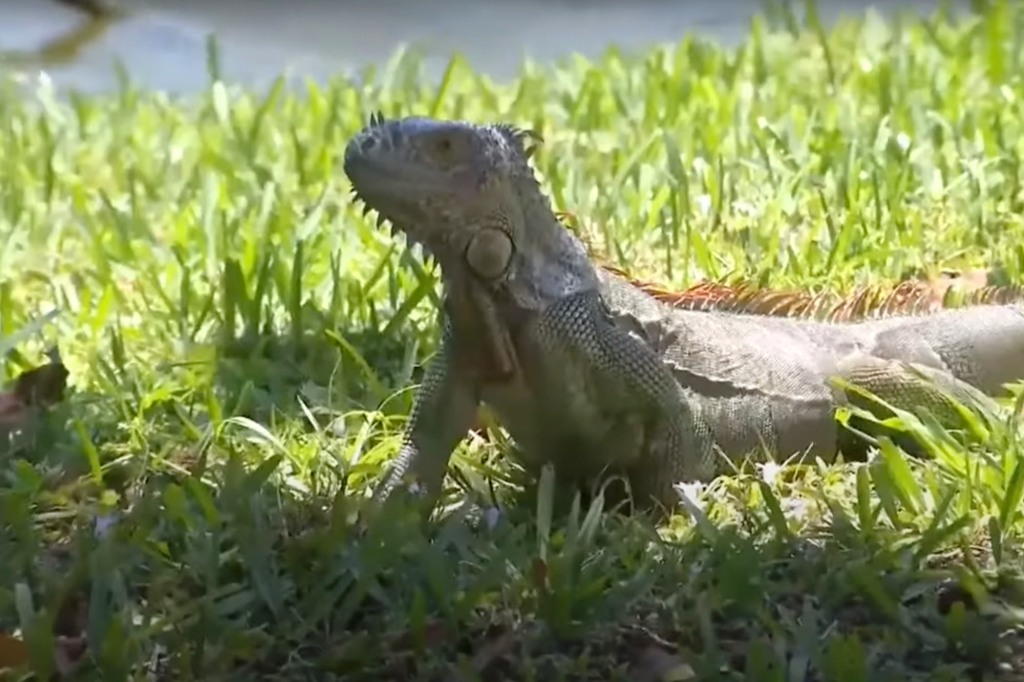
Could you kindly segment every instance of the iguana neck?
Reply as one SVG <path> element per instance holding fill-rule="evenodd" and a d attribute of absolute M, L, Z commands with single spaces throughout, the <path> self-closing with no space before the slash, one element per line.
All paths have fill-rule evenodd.
<path fill-rule="evenodd" d="M 516 231 L 515 251 L 505 280 L 502 284 L 503 293 L 520 307 L 527 310 L 539 310 L 564 297 L 587 291 L 598 291 L 599 282 L 596 270 L 582 241 L 560 223 L 534 177 L 523 177 L 516 185 L 517 205 L 521 214 L 514 218 L 522 221 L 522 228 Z"/>

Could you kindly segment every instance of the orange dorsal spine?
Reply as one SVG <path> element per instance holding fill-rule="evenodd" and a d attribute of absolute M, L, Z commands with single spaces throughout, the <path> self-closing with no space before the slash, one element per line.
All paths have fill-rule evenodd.
<path fill-rule="evenodd" d="M 603 263 L 601 267 L 624 278 L 653 297 L 676 308 L 697 311 L 714 311 L 808 319 L 831 322 L 848 322 L 897 316 L 923 315 L 945 309 L 972 305 L 1024 303 L 1024 287 L 969 284 L 963 287 L 956 279 L 939 278 L 933 281 L 911 280 L 889 285 L 862 287 L 842 296 L 831 292 L 810 292 L 761 289 L 743 283 L 731 285 L 723 282 L 703 281 L 679 291 L 673 291 L 655 283 L 637 280 L 618 268 Z"/>
<path fill-rule="evenodd" d="M 961 276 L 957 273 L 946 273 L 929 280 L 909 280 L 896 283 L 861 287 L 843 295 L 832 292 L 814 292 L 760 288 L 745 283 L 731 284 L 713 281 L 702 281 L 682 290 L 671 290 L 657 283 L 641 280 L 599 258 L 594 258 L 599 267 L 623 278 L 655 298 L 678 309 L 709 312 L 714 311 L 816 320 L 830 322 L 848 322 L 897 316 L 923 315 L 944 309 L 974 305 L 1024 303 L 1024 286 L 990 285 L 987 272 L 983 270 L 970 271 Z M 570 212 L 557 212 L 559 219 L 582 239 L 589 250 L 589 241 L 582 232 L 577 217 Z"/>

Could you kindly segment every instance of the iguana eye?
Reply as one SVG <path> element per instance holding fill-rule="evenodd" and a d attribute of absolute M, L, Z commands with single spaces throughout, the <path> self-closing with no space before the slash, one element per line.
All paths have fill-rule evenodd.
<path fill-rule="evenodd" d="M 460 152 L 464 147 L 454 135 L 446 132 L 433 137 L 428 141 L 426 151 L 432 161 L 443 168 L 449 168 L 464 160 Z"/>

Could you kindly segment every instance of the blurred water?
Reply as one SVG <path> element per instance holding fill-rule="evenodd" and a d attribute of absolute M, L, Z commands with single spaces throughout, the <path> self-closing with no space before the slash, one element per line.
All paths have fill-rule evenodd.
<path fill-rule="evenodd" d="M 427 53 L 429 74 L 440 74 L 453 51 L 462 51 L 475 67 L 499 79 L 514 75 L 525 55 L 544 62 L 577 53 L 595 57 L 613 43 L 632 50 L 695 33 L 731 44 L 746 33 L 752 16 L 763 8 L 759 0 L 546 0 L 150 0 L 120 0 L 130 15 L 95 35 L 66 63 L 45 67 L 59 87 L 71 86 L 84 91 L 110 90 L 118 84 L 113 66 L 120 59 L 137 83 L 174 92 L 194 91 L 206 85 L 206 39 L 213 32 L 220 44 L 224 76 L 233 81 L 260 86 L 285 71 L 319 79 L 336 72 L 354 72 L 366 65 L 384 63 L 402 43 L 412 43 Z M 0 52 L 31 51 L 75 29 L 83 20 L 79 14 L 51 0 L 2 0 L 0 11 Z M 922 0 L 894 0 L 871 3 L 865 0 L 819 0 L 821 18 L 830 24 L 843 14 L 861 15 L 870 6 L 884 16 L 903 11 L 926 13 L 938 8 L 939 2 Z M 957 9 L 966 8 L 967 0 L 950 3 Z M 24 65 L 25 72 L 40 70 Z"/>

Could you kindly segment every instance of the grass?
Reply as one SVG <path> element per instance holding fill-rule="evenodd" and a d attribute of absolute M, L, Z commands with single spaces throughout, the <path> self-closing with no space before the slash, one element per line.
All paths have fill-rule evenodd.
<path fill-rule="evenodd" d="M 0 660 L 25 660 L 10 679 L 45 679 L 57 671 L 78 679 L 388 679 L 895 680 L 1024 679 L 1020 630 L 1023 469 L 1013 403 L 1005 401 L 964 432 L 945 432 L 925 417 L 903 414 L 901 423 L 932 457 L 914 460 L 886 441 L 866 463 L 773 467 L 721 479 L 702 490 L 693 511 L 656 526 L 592 505 L 557 512 L 500 453 L 501 438 L 468 440 L 452 460 L 472 491 L 493 488 L 505 515 L 489 530 L 444 515 L 425 528 L 388 516 L 359 533 L 353 519 L 400 438 L 415 382 L 436 340 L 437 274 L 353 206 L 339 163 L 342 147 L 373 111 L 513 122 L 539 130 L 546 141 L 535 161 L 557 209 L 573 211 L 611 260 L 671 284 L 740 276 L 774 286 L 844 289 L 948 267 L 983 267 L 1017 283 L 1024 268 L 1021 159 L 1024 150 L 1023 7 L 991 1 L 964 19 L 848 20 L 827 32 L 813 21 L 754 22 L 748 40 L 730 51 L 696 38 L 632 57 L 612 50 L 595 62 L 575 59 L 547 69 L 526 63 L 518 80 L 499 85 L 453 59 L 440 85 L 425 83 L 416 56 L 401 56 L 363 81 L 244 93 L 215 80 L 197 99 L 175 100 L 128 85 L 109 97 L 70 98 L 7 89 L 0 99 L 0 326 L 8 378 L 43 361 L 45 348 L 58 345 L 70 376 L 67 398 L 10 442 L 0 458 Z"/>

